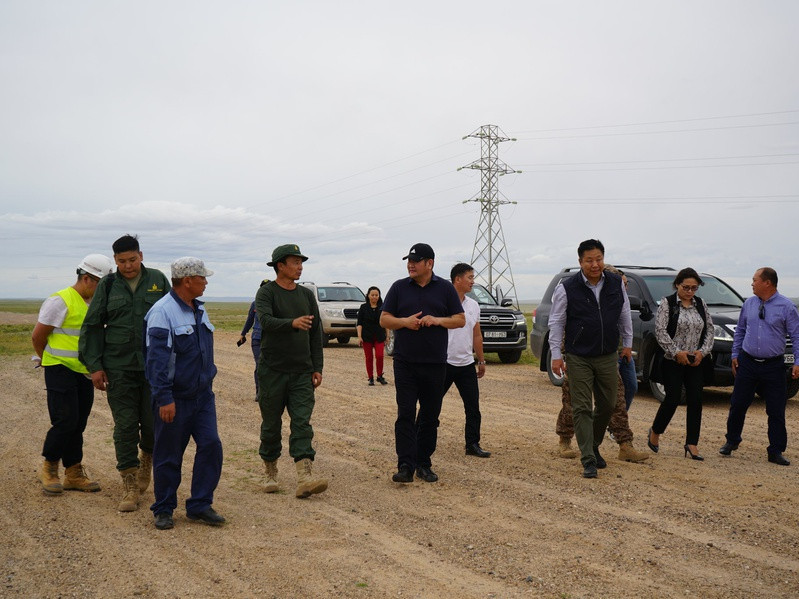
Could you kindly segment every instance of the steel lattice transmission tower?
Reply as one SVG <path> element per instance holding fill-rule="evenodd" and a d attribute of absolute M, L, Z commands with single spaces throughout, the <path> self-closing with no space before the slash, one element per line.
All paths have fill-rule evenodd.
<path fill-rule="evenodd" d="M 485 125 L 462 139 L 475 138 L 481 139 L 481 159 L 459 169 L 472 169 L 481 171 L 481 191 L 479 197 L 464 201 L 464 203 L 474 201 L 481 202 L 481 213 L 474 245 L 471 264 L 475 269 L 475 275 L 489 290 L 496 298 L 498 288 L 504 297 L 511 298 L 518 308 L 518 301 L 499 214 L 499 205 L 517 203 L 502 196 L 498 189 L 498 178 L 503 175 L 522 172 L 509 167 L 498 158 L 498 146 L 500 142 L 516 140 L 505 136 L 497 125 Z"/>

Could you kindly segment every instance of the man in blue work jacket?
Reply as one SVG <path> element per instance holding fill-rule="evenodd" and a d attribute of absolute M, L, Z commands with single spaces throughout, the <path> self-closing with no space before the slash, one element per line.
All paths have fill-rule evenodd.
<path fill-rule="evenodd" d="M 220 479 L 223 455 L 221 442 L 218 434 L 215 401 L 212 385 L 217 370 L 213 358 L 213 328 L 202 302 L 195 299 L 203 295 L 212 271 L 206 269 L 203 262 L 197 258 L 183 257 L 171 264 L 172 291 L 152 307 L 146 316 L 145 374 L 150 385 L 154 415 L 153 477 L 155 500 L 151 507 L 154 514 L 156 529 L 169 529 L 173 527 L 172 511 L 177 507 L 177 490 L 180 484 L 183 455 L 190 436 L 197 445 L 194 463 L 190 497 L 186 502 L 186 514 L 189 519 L 217 526 L 226 520 L 212 508 L 213 495 Z"/>

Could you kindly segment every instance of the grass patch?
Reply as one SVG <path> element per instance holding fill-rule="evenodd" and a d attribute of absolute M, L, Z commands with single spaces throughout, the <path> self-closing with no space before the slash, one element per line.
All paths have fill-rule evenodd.
<path fill-rule="evenodd" d="M 34 355 L 34 352 L 31 340 L 31 334 L 33 330 L 33 325 L 0 325 L 0 355 L 7 356 L 13 356 Z"/>
<path fill-rule="evenodd" d="M 246 320 L 251 302 L 209 302 L 205 304 L 209 317 L 215 328 L 223 331 L 234 332 L 240 332 L 243 327 Z"/>
<path fill-rule="evenodd" d="M 9 312 L 25 314 L 38 314 L 40 308 L 43 300 L 13 300 L 8 299 L 4 300 L 0 300 L 0 311 L 5 312 Z"/>

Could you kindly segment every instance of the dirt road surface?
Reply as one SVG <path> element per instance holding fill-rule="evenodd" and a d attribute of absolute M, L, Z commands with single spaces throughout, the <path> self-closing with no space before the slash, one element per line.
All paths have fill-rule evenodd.
<path fill-rule="evenodd" d="M 444 400 L 437 453 L 432 457 L 440 482 L 397 485 L 389 479 L 395 469 L 393 385 L 367 387 L 359 347 L 331 345 L 314 414 L 316 470 L 330 478 L 329 491 L 304 501 L 294 498 L 295 472 L 288 454 L 279 459 L 281 494 L 263 493 L 263 466 L 257 454 L 260 418 L 253 392 L 251 350 L 235 346 L 236 334 L 216 334 L 218 373 L 215 388 L 225 460 L 214 506 L 229 522 L 219 529 L 186 520 L 182 505 L 188 495 L 193 443 L 188 449 L 174 530 L 160 532 L 153 527 L 150 488 L 136 513 L 117 513 L 122 483 L 115 470 L 111 418 L 105 396 L 98 392 L 85 436 L 84 464 L 103 487 L 100 493 L 65 492 L 62 496 L 44 496 L 36 477 L 43 438 L 48 427 L 43 376 L 26 358 L 3 358 L 0 379 L 2 387 L 0 518 L 5 537 L 0 544 L 0 597 L 413 597 L 439 598 L 526 597 L 569 598 L 596 597 L 799 597 L 799 454 L 789 448 L 790 468 L 766 463 L 766 419 L 762 403 L 754 405 L 747 420 L 744 443 L 730 459 L 720 457 L 729 392 L 706 392 L 701 447 L 704 463 L 683 458 L 684 408 L 680 408 L 661 443 L 661 451 L 644 465 L 619 462 L 615 444 L 607 438 L 602 448 L 609 465 L 596 480 L 582 480 L 579 461 L 556 458 L 555 418 L 560 405 L 559 391 L 531 366 L 490 364 L 482 384 L 483 446 L 494 452 L 490 459 L 466 457 L 463 448 L 463 408 L 454 390 Z M 646 448 L 644 436 L 658 406 L 651 396 L 638 394 L 629 413 L 638 449 Z M 799 402 L 791 400 L 787 412 L 790 441 L 799 439 Z M 389 358 L 386 377 L 393 382 Z"/>

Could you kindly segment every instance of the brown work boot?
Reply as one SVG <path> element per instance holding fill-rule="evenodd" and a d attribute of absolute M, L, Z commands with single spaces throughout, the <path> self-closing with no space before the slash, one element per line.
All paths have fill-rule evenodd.
<path fill-rule="evenodd" d="M 137 474 L 137 481 L 139 492 L 142 493 L 146 491 L 149 486 L 151 480 L 152 464 L 152 453 L 149 453 L 142 450 L 139 456 L 139 462 L 140 462 Z"/>
<path fill-rule="evenodd" d="M 65 476 L 63 486 L 63 490 L 75 490 L 87 492 L 95 492 L 100 491 L 100 485 L 95 481 L 89 479 L 82 464 L 78 463 L 65 469 Z"/>
<path fill-rule="evenodd" d="M 579 456 L 579 452 L 571 447 L 571 437 L 560 437 L 559 446 L 559 456 L 563 458 L 569 459 L 573 459 Z"/>
<path fill-rule="evenodd" d="M 296 494 L 296 498 L 306 498 L 313 494 L 321 493 L 327 489 L 329 482 L 325 479 L 315 478 L 312 473 L 312 459 L 306 458 L 295 463 L 298 479 L 298 484 Z"/>
<path fill-rule="evenodd" d="M 624 442 L 619 444 L 619 452 L 618 459 L 624 461 L 639 463 L 649 459 L 650 454 L 634 449 L 631 442 Z"/>
<path fill-rule="evenodd" d="M 131 512 L 138 509 L 139 493 L 139 487 L 136 479 L 138 468 L 134 467 L 120 471 L 124 487 L 124 495 L 118 506 L 118 511 L 123 512 Z"/>
<path fill-rule="evenodd" d="M 63 487 L 59 477 L 59 461 L 52 462 L 47 460 L 44 460 L 41 468 L 38 477 L 42 484 L 45 493 L 51 495 L 61 494 L 63 491 Z"/>
<path fill-rule="evenodd" d="M 279 487 L 277 479 L 278 472 L 277 461 L 264 461 L 266 476 L 265 493 L 273 493 L 278 491 Z"/>

